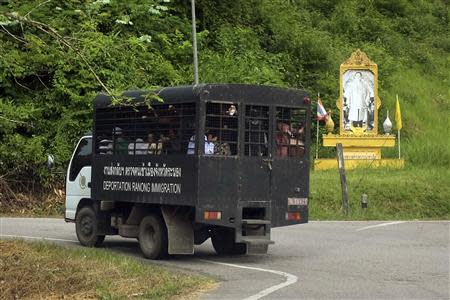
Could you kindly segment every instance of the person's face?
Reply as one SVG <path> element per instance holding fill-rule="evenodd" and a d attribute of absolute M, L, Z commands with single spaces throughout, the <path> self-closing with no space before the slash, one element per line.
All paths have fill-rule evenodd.
<path fill-rule="evenodd" d="M 355 79 L 359 79 L 357 80 L 361 79 L 362 76 L 361 73 L 357 72 L 359 73 L 356 73 L 355 77 L 357 78 Z"/>
<path fill-rule="evenodd" d="M 208 134 L 207 137 L 208 142 L 211 142 L 216 140 L 216 139 L 213 134 Z"/>

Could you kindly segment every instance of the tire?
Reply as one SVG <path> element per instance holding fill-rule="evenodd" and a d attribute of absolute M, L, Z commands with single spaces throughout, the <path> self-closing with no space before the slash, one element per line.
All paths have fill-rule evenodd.
<path fill-rule="evenodd" d="M 166 226 L 163 219 L 157 215 L 153 214 L 145 217 L 142 220 L 139 227 L 139 236 L 138 238 L 141 250 L 143 254 L 146 258 L 153 259 L 159 259 L 167 256 L 168 242 L 167 231 Z"/>
<path fill-rule="evenodd" d="M 76 216 L 76 234 L 79 241 L 81 245 L 88 247 L 97 247 L 101 245 L 105 239 L 105 235 L 98 235 L 98 222 L 96 214 L 92 206 L 86 206 L 81 208 L 78 212 Z"/>
<path fill-rule="evenodd" d="M 237 255 L 246 254 L 247 250 L 246 244 L 242 243 L 235 243 L 235 231 L 231 228 L 227 228 L 220 227 L 212 229 L 211 234 L 211 240 L 214 248 L 217 254 L 222 255 Z"/>

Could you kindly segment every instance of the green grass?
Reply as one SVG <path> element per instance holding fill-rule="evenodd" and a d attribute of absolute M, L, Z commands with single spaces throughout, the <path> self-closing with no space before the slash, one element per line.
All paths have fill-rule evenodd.
<path fill-rule="evenodd" d="M 385 121 L 386 110 L 390 110 L 390 118 L 395 125 L 395 95 L 398 94 L 401 106 L 403 126 L 401 133 L 402 138 L 401 142 L 402 150 L 402 155 L 406 160 L 409 165 L 420 166 L 445 166 L 450 167 L 450 91 L 449 87 L 448 71 L 446 76 L 436 76 L 424 74 L 418 71 L 416 67 L 412 66 L 412 68 L 402 69 L 394 74 L 391 79 L 389 88 L 379 93 L 383 101 L 380 111 L 379 123 L 381 124 Z M 386 157 L 395 157 L 397 154 L 397 148 L 392 148 L 383 150 Z M 449 70 L 442 62 L 441 70 Z M 396 134 L 395 126 L 393 129 Z"/>
<path fill-rule="evenodd" d="M 315 220 L 368 220 L 407 219 L 450 219 L 450 185 L 448 184 L 450 176 L 450 169 L 443 167 L 426 168 L 408 167 L 404 169 L 365 169 L 347 170 L 346 175 L 349 198 L 349 216 L 344 216 L 341 211 L 342 199 L 339 171 L 335 170 L 319 171 L 312 171 L 311 175 L 310 196 L 310 219 Z M 363 193 L 368 194 L 368 208 L 365 212 L 361 207 L 360 200 Z"/>
<path fill-rule="evenodd" d="M 47 243 L 31 243 L 14 240 L 0 240 L 0 299 L 45 298 L 106 299 L 126 299 L 130 298 L 145 299 L 191 299 L 198 298 L 200 292 L 213 288 L 215 284 L 213 280 L 202 276 L 180 273 L 147 263 L 140 263 L 136 259 L 113 253 L 105 249 L 94 249 L 90 248 L 76 249 L 70 249 Z"/>

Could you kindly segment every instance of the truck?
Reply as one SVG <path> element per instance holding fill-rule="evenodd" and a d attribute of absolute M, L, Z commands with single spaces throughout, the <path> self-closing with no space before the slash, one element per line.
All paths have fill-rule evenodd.
<path fill-rule="evenodd" d="M 274 243 L 271 239 L 271 228 L 308 222 L 311 105 L 307 94 L 300 90 L 258 85 L 234 84 L 202 84 L 198 85 L 162 88 L 154 91 L 135 90 L 123 92 L 123 101 L 116 102 L 108 95 L 100 94 L 95 97 L 93 105 L 93 132 L 80 138 L 68 166 L 66 181 L 65 222 L 74 222 L 77 238 L 84 247 L 99 247 L 107 235 L 117 235 L 138 240 L 143 255 L 150 259 L 158 259 L 177 254 L 193 254 L 195 245 L 201 244 L 210 238 L 216 252 L 222 255 L 267 253 L 269 245 Z"/>

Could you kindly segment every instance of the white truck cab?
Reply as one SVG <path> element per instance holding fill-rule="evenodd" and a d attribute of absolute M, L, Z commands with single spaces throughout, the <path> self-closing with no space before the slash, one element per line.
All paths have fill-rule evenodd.
<path fill-rule="evenodd" d="M 85 135 L 80 139 L 72 156 L 70 162 L 67 172 L 66 181 L 66 189 L 65 212 L 65 220 L 69 222 L 74 222 L 76 217 L 77 208 L 81 200 L 86 199 L 91 199 L 91 167 L 92 145 L 92 135 Z"/>

